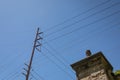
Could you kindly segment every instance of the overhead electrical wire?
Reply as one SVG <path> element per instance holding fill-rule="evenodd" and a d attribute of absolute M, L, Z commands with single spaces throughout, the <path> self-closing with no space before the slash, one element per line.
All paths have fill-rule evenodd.
<path fill-rule="evenodd" d="M 17 55 L 13 57 L 11 57 L 13 58 L 6 63 L 8 64 L 7 65 L 8 65 L 12 64 L 10 63 L 16 61 L 16 59 L 19 59 L 17 58 L 25 55 L 19 54 Z M 6 67 L 6 68 L 4 66 L 5 65 L 6 65 L 6 64 L 2 64 L 1 66 L 3 66 L 4 70 L 5 68 L 7 70 L 8 69 L 7 66 Z M 2 69 L 2 68 L 1 68 L 1 69 Z"/>
<path fill-rule="evenodd" d="M 7 79 L 8 79 L 17 74 L 18 73 L 20 72 L 17 70 L 21 68 L 22 69 L 21 66 L 24 64 L 20 64 L 17 68 L 13 69 L 15 70 L 13 71 L 8 74 L 7 73 L 5 77 L 2 78 Z M 24 78 L 24 75 L 22 75 L 22 71 L 20 73 Z M 7 77 L 6 78 L 6 76 L 7 76 Z"/>
<path fill-rule="evenodd" d="M 37 58 L 37 57 L 45 57 L 45 56 L 39 55 L 36 57 L 36 60 L 34 59 L 34 64 L 33 64 L 34 66 L 33 67 L 36 67 L 36 69 L 39 69 L 39 66 L 41 66 L 44 65 L 47 62 L 49 61 L 47 59 L 44 59 L 44 60 L 39 60 L 40 58 Z M 37 64 L 35 64 L 36 62 Z M 40 61 L 42 61 L 40 62 Z M 41 63 L 39 64 L 39 63 Z M 37 71 L 37 70 L 36 71 Z"/>
<path fill-rule="evenodd" d="M 56 64 L 56 67 L 65 73 L 66 73 L 67 77 L 68 75 L 70 79 L 71 78 L 73 80 L 75 79 L 65 70 L 60 66 L 53 60 L 45 54 L 42 52 L 41 51 L 42 55 L 44 55 L 48 60 L 49 58 L 49 62 L 50 60 L 55 66 Z"/>
<path fill-rule="evenodd" d="M 117 11 L 111 14 L 101 18 L 90 23 L 82 26 L 71 31 L 63 34 L 54 38 L 49 40 L 50 41 L 52 41 L 60 38 L 70 34 L 80 30 L 84 28 L 85 27 L 89 27 L 91 25 L 103 20 L 116 14 L 120 12 L 120 10 L 118 11 Z M 45 41 L 44 43 L 46 43 Z"/>
<path fill-rule="evenodd" d="M 120 22 L 114 25 L 113 25 L 106 28 L 105 26 L 105 29 L 101 31 L 100 29 L 97 28 L 91 31 L 90 31 L 87 33 L 88 35 L 87 35 L 87 38 L 85 37 L 85 39 L 79 41 L 79 39 L 77 39 L 77 41 L 75 40 L 70 41 L 70 42 L 75 42 L 75 43 L 78 43 L 78 41 L 80 42 L 80 44 L 92 38 L 91 37 L 95 37 L 93 35 L 89 35 L 90 34 L 92 33 L 98 34 L 102 32 L 103 33 L 105 31 L 113 28 L 115 28 L 114 26 L 119 25 L 120 24 Z M 46 43 L 52 51 L 53 50 L 56 53 L 56 56 L 57 54 L 60 54 L 58 51 L 56 51 L 57 50 L 52 47 L 48 42 Z M 64 60 L 66 63 L 68 63 L 63 57 L 59 55 L 62 58 L 62 60 Z M 74 44 L 70 44 L 69 48 L 72 47 Z M 112 20 L 111 22 L 108 23 L 112 23 L 114 21 Z M 65 49 L 69 47 L 65 47 Z M 86 36 L 86 35 L 83 35 L 83 36 Z M 97 32 L 95 33 L 96 30 Z M 82 37 L 82 36 L 79 36 Z M 67 45 L 67 44 L 64 44 Z M 100 31 L 99 30 L 100 30 Z M 99 32 L 98 32 L 99 31 Z M 68 42 L 69 43 L 69 42 Z M 64 48 L 63 48 L 64 49 Z"/>
<path fill-rule="evenodd" d="M 41 80 L 46 80 L 38 74 L 34 69 L 32 69 L 32 73 L 33 71 L 40 79 Z"/>
<path fill-rule="evenodd" d="M 79 14 L 72 17 L 56 25 L 49 28 L 44 31 L 45 32 L 47 32 L 53 29 L 54 28 L 64 24 L 64 23 L 68 22 L 73 19 L 79 17 L 79 16 L 88 12 L 95 9 L 95 8 L 99 8 L 98 7 L 107 3 L 111 1 L 112 0 L 107 0 L 95 6 L 84 11 L 80 13 Z"/>
<path fill-rule="evenodd" d="M 4 77 L 4 79 L 2 80 L 7 80 L 12 79 L 17 76 L 17 74 L 20 72 L 18 71 L 15 72 L 11 74 L 11 72 L 9 76 L 8 75 Z"/>
<path fill-rule="evenodd" d="M 36 80 L 40 80 L 38 79 L 32 74 L 31 73 L 32 78 L 30 80 L 33 78 Z"/>
<path fill-rule="evenodd" d="M 109 29 L 114 28 L 112 27 L 120 24 L 120 22 L 118 23 L 113 25 L 104 29 L 104 30 L 97 32 L 97 34 L 105 31 Z M 93 30 L 87 33 L 87 34 L 94 33 L 96 31 L 101 30 L 97 28 Z M 49 48 L 50 48 L 56 53 L 58 53 L 52 46 L 47 43 L 49 42 L 45 43 L 48 44 Z M 87 40 L 91 38 L 92 37 L 94 36 L 87 36 L 87 38 L 79 42 L 81 42 L 82 43 Z M 108 22 L 111 23 L 113 22 L 113 20 L 110 22 Z M 69 48 L 73 46 L 74 45 L 70 46 L 69 47 Z M 75 39 L 74 42 L 76 42 Z M 78 42 L 77 41 L 77 43 L 78 43 Z M 62 57 L 61 56 L 61 58 L 62 58 Z M 108 24 L 108 23 L 107 23 L 107 24 Z"/>
<path fill-rule="evenodd" d="M 60 54 L 57 50 L 52 47 L 54 46 L 51 46 L 47 41 L 46 45 L 47 43 L 48 47 L 52 49 L 52 51 L 54 51 L 65 63 L 69 64 L 69 62 L 61 55 Z"/>
<path fill-rule="evenodd" d="M 50 36 L 63 30 L 71 27 L 76 24 L 89 18 L 98 14 L 102 13 L 107 10 L 111 8 L 120 4 L 120 2 L 116 3 L 115 3 L 105 8 L 94 13 L 88 16 L 74 22 L 59 29 L 59 30 L 52 32 L 45 36 L 45 37 Z"/>
<path fill-rule="evenodd" d="M 86 33 L 88 35 L 87 37 L 87 39 L 84 39 L 82 40 L 82 44 L 84 41 L 88 40 L 89 38 L 94 37 L 91 34 L 93 33 L 97 34 L 98 31 L 102 32 L 104 30 L 100 31 L 101 30 L 101 28 L 100 29 L 98 29 L 99 27 L 97 28 L 95 27 L 96 29 L 94 29 Z M 113 21 L 116 21 L 113 19 L 113 20 L 111 20 L 111 21 L 106 23 L 105 26 L 107 26 L 108 25 L 107 30 L 108 28 L 111 28 L 116 25 L 116 24 L 112 26 L 110 26 L 108 24 L 113 24 Z M 79 39 L 77 39 L 77 41 L 74 39 L 69 42 L 68 42 L 68 44 L 71 42 L 71 44 L 69 46 L 73 45 L 72 43 L 77 43 L 77 41 L 79 41 Z M 86 37 L 84 33 L 82 36 L 79 37 L 84 37 L 85 36 Z M 91 37 L 88 37 L 89 35 L 91 35 Z M 106 30 L 106 27 L 105 27 L 105 30 Z M 67 45 L 66 43 L 65 45 Z M 119 24 L 119 23 L 118 23 Z M 97 32 L 96 32 L 97 31 Z M 96 32 L 96 33 L 95 33 Z"/>
<path fill-rule="evenodd" d="M 48 51 L 50 55 L 54 57 L 62 64 L 63 64 L 63 66 L 67 69 L 69 69 L 73 74 L 73 71 L 70 70 L 70 67 L 67 67 L 69 66 L 64 63 L 65 62 L 66 62 L 66 61 L 61 55 L 62 60 L 58 58 L 57 56 L 52 53 L 49 49 L 43 46 L 43 48 L 44 48 Z M 51 46 L 50 47 L 53 49 Z M 56 52 L 55 49 L 54 51 Z M 61 61 L 64 60 L 64 62 L 63 61 Z M 57 53 L 58 53 L 58 52 L 57 51 Z M 76 73 L 74 73 L 74 74 L 75 74 Z"/>
<path fill-rule="evenodd" d="M 16 59 L 20 58 L 24 56 L 23 54 L 19 54 L 15 56 L 13 58 L 7 62 L 7 64 L 6 64 L 2 64 L 3 67 L 5 65 L 6 67 L 3 68 L 4 70 L 1 74 L 0 72 L 0 75 L 5 73 L 7 70 L 8 69 L 10 68 L 7 68 L 7 66 L 8 64 L 10 66 L 11 63 L 17 61 Z M 2 69 L 2 68 L 1 68 L 1 69 Z"/>
<path fill-rule="evenodd" d="M 88 36 L 84 39 L 82 40 L 81 40 L 75 41 L 75 43 L 71 45 L 68 45 L 70 46 L 63 49 L 63 50 L 66 49 L 70 48 L 76 43 L 78 43 L 78 41 L 81 43 L 82 43 L 90 39 L 96 38 L 92 35 Z M 104 30 L 98 32 L 95 34 L 101 34 L 110 29 L 115 28 L 114 26 L 119 25 L 120 25 L 120 21 L 119 23 L 113 25 L 104 29 Z M 94 30 L 95 31 L 90 31 L 92 32 L 96 31 Z M 97 29 L 96 29 L 97 31 L 99 30 Z M 89 33 L 90 33 L 90 32 L 89 31 Z"/>

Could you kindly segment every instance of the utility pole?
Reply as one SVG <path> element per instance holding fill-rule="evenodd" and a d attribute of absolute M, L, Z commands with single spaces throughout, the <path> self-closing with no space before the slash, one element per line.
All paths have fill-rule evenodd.
<path fill-rule="evenodd" d="M 30 59 L 30 61 L 28 65 L 26 63 L 25 65 L 29 68 L 27 69 L 24 68 L 25 72 L 26 70 L 26 75 L 24 72 L 23 75 L 25 75 L 26 79 L 27 80 L 29 80 L 29 77 L 32 63 L 34 55 L 35 49 L 39 51 L 41 50 L 41 49 L 37 47 L 41 47 L 42 43 L 41 45 L 41 41 L 43 38 L 42 39 L 41 34 L 44 32 L 39 32 L 39 28 L 38 28 L 36 33 L 36 37 L 35 38 L 33 47 L 32 52 Z"/>

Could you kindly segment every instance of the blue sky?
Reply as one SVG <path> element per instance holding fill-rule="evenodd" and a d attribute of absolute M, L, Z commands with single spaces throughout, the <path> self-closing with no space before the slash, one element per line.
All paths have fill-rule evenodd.
<path fill-rule="evenodd" d="M 24 64 L 24 63 L 28 64 L 31 53 L 36 31 L 38 27 L 39 27 L 42 32 L 44 33 L 43 36 L 41 52 L 35 51 L 35 55 L 34 58 L 31 72 L 30 76 L 31 80 L 74 80 L 76 79 L 75 72 L 71 69 L 70 64 L 72 64 L 77 61 L 82 59 L 85 58 L 85 50 L 90 49 L 92 53 L 96 53 L 97 52 L 102 51 L 106 57 L 114 67 L 114 71 L 120 69 L 119 59 L 120 55 L 120 49 L 119 51 L 120 46 L 120 42 L 119 44 L 120 38 L 120 8 L 119 10 L 120 4 L 120 0 L 18 0 L 0 0 L 0 55 L 0 73 L 0 80 L 25 80 L 25 76 L 21 74 L 24 72 L 23 68 L 27 68 Z"/>

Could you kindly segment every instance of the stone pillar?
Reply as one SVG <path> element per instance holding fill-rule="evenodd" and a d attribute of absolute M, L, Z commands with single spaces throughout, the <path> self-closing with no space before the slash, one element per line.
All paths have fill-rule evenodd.
<path fill-rule="evenodd" d="M 76 74 L 78 80 L 114 80 L 113 76 L 111 75 L 113 68 L 112 66 L 105 57 L 102 53 L 103 52 L 99 52 L 93 55 L 91 55 L 91 53 L 88 49 L 86 52 L 87 57 L 71 65 L 71 67 L 75 70 Z"/>

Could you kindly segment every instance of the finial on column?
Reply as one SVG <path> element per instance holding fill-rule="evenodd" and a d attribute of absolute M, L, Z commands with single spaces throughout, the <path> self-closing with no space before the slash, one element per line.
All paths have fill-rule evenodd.
<path fill-rule="evenodd" d="M 91 51 L 90 50 L 86 50 L 86 56 L 89 57 L 92 55 Z"/>

